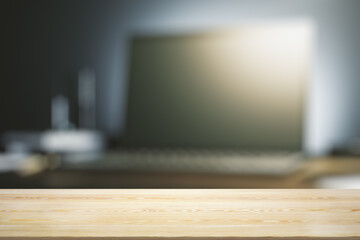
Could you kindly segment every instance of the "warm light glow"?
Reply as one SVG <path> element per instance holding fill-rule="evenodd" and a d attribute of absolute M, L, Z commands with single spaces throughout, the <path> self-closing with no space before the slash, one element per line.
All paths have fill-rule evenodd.
<path fill-rule="evenodd" d="M 240 109 L 247 109 L 250 104 L 253 111 L 246 114 L 249 119 L 274 118 L 273 120 L 286 114 L 291 115 L 289 123 L 299 125 L 303 124 L 300 122 L 302 112 L 297 111 L 295 106 L 302 106 L 305 102 L 304 98 L 306 85 L 310 76 L 310 71 L 312 48 L 312 26 L 306 22 L 294 22 L 296 23 L 256 24 L 230 31 L 226 34 L 214 34 L 212 41 L 203 42 L 198 47 L 196 56 L 202 57 L 201 61 L 207 64 L 202 71 L 207 73 L 208 64 L 212 61 L 211 73 L 208 77 L 208 87 L 206 93 L 211 94 L 215 104 L 221 104 L 222 110 L 236 114 L 245 114 L 241 111 L 234 112 L 234 103 Z"/>
<path fill-rule="evenodd" d="M 306 23 L 291 23 L 287 24 L 269 24 L 251 25 L 240 30 L 229 31 L 230 34 L 216 35 L 211 43 L 213 51 L 207 53 L 201 52 L 200 56 L 207 56 L 207 63 L 210 58 L 215 59 L 214 65 L 219 71 L 219 76 L 213 77 L 214 90 L 224 89 L 226 96 L 235 96 L 226 92 L 238 87 L 244 87 L 244 83 L 249 85 L 250 81 L 242 81 L 242 79 L 252 79 L 251 83 L 256 91 L 260 90 L 257 85 L 264 85 L 276 87 L 285 92 L 296 91 L 300 88 L 304 80 L 304 72 L 309 70 L 312 39 L 312 28 L 310 24 Z M 205 51 L 210 48 L 207 46 L 199 46 L 199 52 L 202 47 Z M 264 98 L 269 89 L 265 89 Z M 250 85 L 245 87 L 252 89 Z M 301 82 L 298 78 L 302 78 Z"/>

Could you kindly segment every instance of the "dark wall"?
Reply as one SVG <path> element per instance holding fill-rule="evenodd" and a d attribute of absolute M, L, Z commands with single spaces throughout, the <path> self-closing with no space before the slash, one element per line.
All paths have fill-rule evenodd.
<path fill-rule="evenodd" d="M 30 1 L 1 1 L 0 10 L 1 8 L 1 69 L 0 73 L 1 85 L 1 117 L 0 132 L 9 129 L 42 129 L 48 127 L 50 122 L 49 105 L 49 100 L 51 93 L 51 68 L 52 64 L 49 58 L 51 55 L 51 43 L 47 35 L 51 29 L 49 22 L 47 20 L 51 15 L 51 9 L 44 11 L 46 6 L 41 6 Z"/>
<path fill-rule="evenodd" d="M 91 1 L 87 0 L 71 1 L 43 1 L 35 0 L 29 1 L 12 0 L 0 2 L 1 20 L 1 69 L 0 73 L 1 87 L 0 134 L 7 130 L 38 130 L 50 128 L 50 103 L 51 97 L 57 94 L 63 94 L 69 97 L 71 102 L 71 121 L 77 124 L 77 75 L 79 70 L 85 66 L 95 70 L 98 82 L 98 86 L 101 90 L 103 77 L 102 60 L 103 47 L 106 43 L 106 37 L 104 33 L 104 24 L 107 19 L 107 11 L 111 5 L 111 1 Z M 101 121 L 98 126 L 101 128 Z"/>

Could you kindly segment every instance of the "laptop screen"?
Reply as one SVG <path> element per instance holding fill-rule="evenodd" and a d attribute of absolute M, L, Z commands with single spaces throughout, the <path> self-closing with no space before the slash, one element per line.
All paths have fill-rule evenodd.
<path fill-rule="evenodd" d="M 309 76 L 310 50 L 310 39 L 308 29 L 302 25 L 280 25 L 253 25 L 238 28 L 234 30 L 182 35 L 133 37 L 131 44 L 131 50 L 126 128 L 124 138 L 126 147 L 157 148 L 188 148 L 262 150 L 301 150 L 303 141 L 304 100 L 306 83 Z"/>

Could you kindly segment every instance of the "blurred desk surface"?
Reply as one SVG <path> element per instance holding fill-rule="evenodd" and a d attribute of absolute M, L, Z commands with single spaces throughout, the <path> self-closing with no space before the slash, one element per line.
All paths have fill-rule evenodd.
<path fill-rule="evenodd" d="M 185 239 L 193 238 L 198 239 L 297 239 L 304 236 L 308 239 L 360 239 L 360 190 L 292 190 L 288 190 L 190 189 L 161 189 L 101 190 L 97 189 L 89 190 L 82 189 L 72 190 L 21 190 L 0 190 L 0 239 L 32 240 L 39 239 Z"/>
<path fill-rule="evenodd" d="M 20 177 L 15 174 L 0 174 L 0 188 L 316 188 L 316 180 L 324 176 L 335 175 L 360 174 L 360 157 L 325 157 L 305 160 L 298 170 L 284 175 L 272 176 L 261 174 L 256 175 L 246 174 L 203 173 L 189 172 L 145 171 L 138 170 L 126 171 L 107 167 L 108 170 L 92 168 L 83 167 L 69 168 L 65 168 L 61 166 L 55 169 L 49 169 L 40 173 L 25 177 Z"/>
<path fill-rule="evenodd" d="M 304 164 L 304 170 L 306 174 L 307 178 L 313 177 L 317 177 L 325 175 L 353 174 L 360 173 L 360 156 L 328 156 L 330 157 L 315 158 L 310 160 Z"/>

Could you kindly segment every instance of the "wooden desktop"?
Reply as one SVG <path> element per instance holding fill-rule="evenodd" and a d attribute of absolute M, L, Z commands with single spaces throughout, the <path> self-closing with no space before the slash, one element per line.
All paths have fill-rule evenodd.
<path fill-rule="evenodd" d="M 45 189 L 41 190 L 0 190 L 0 239 L 22 240 L 79 239 L 144 239 L 293 239 L 360 239 L 360 190 L 289 190 L 279 190 L 204 189 L 147 189 L 117 190 L 113 189 L 103 190 L 94 189 L 90 190 L 82 189 L 64 190 Z"/>

